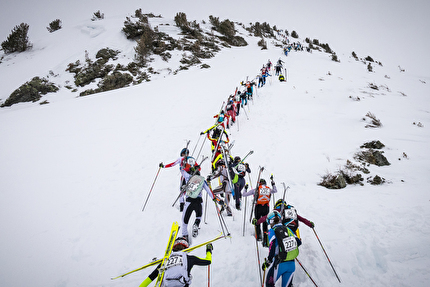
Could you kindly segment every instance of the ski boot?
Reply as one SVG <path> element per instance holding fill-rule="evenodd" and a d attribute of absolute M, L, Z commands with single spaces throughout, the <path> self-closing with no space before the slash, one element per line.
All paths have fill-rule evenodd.
<path fill-rule="evenodd" d="M 198 236 L 199 228 L 197 224 L 195 223 L 194 222 L 192 229 L 192 237 L 194 237 L 194 238 Z"/>
<path fill-rule="evenodd" d="M 232 212 L 230 207 L 228 205 L 226 209 L 227 211 L 227 216 L 232 216 Z"/>

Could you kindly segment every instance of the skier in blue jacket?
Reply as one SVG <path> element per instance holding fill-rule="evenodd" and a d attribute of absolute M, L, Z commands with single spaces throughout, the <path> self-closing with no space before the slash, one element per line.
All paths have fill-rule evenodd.
<path fill-rule="evenodd" d="M 274 287 L 277 281 L 281 279 L 281 287 L 291 287 L 294 273 L 295 271 L 295 264 L 294 259 L 298 256 L 299 252 L 298 248 L 301 244 L 301 240 L 286 226 L 281 223 L 281 216 L 278 211 L 274 210 L 267 217 L 267 221 L 271 228 L 269 232 L 269 256 L 262 265 L 262 269 L 265 270 L 270 267 L 266 280 L 266 287 Z"/>

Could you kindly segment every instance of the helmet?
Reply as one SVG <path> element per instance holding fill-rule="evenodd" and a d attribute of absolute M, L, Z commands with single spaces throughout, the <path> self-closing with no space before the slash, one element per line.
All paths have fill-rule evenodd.
<path fill-rule="evenodd" d="M 221 125 L 219 125 L 215 128 L 219 131 L 222 131 L 223 130 L 223 126 Z"/>
<path fill-rule="evenodd" d="M 281 210 L 282 206 L 283 205 L 284 205 L 284 209 L 287 209 L 287 205 L 285 201 L 283 199 L 279 199 L 275 204 L 274 208 L 278 210 Z"/>
<path fill-rule="evenodd" d="M 185 249 L 189 247 L 189 244 L 186 238 L 182 237 L 178 237 L 175 241 L 172 248 L 173 251 L 177 251 Z"/>
<path fill-rule="evenodd" d="M 266 185 L 266 180 L 264 179 L 260 179 L 259 182 L 260 185 Z"/>
<path fill-rule="evenodd" d="M 187 148 L 183 148 L 180 153 L 180 156 L 185 156 L 189 154 L 189 150 Z"/>
<path fill-rule="evenodd" d="M 278 217 L 279 221 L 281 218 L 281 216 L 279 212 L 275 210 L 274 210 L 268 214 L 266 220 L 269 225 L 272 223 L 273 223 L 274 218 L 277 217 Z"/>
<path fill-rule="evenodd" d="M 238 156 L 234 157 L 234 159 L 235 162 L 240 162 L 241 160 L 242 159 Z"/>

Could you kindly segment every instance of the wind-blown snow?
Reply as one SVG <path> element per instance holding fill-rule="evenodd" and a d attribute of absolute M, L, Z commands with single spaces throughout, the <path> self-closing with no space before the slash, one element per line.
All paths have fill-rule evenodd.
<path fill-rule="evenodd" d="M 280 83 L 274 76 L 256 95 L 246 110 L 249 121 L 243 112 L 239 117 L 239 130 L 236 124 L 229 131 L 235 143 L 231 153 L 242 156 L 252 149 L 254 153 L 248 160 L 252 170 L 250 184 L 254 187 L 259 166 L 265 166 L 264 179 L 273 173 L 279 192 L 275 199 L 282 197 L 282 182 L 289 186 L 287 201 L 296 207 L 300 215 L 314 222 L 316 231 L 342 280 L 339 284 L 312 230 L 302 225 L 300 230 L 303 240 L 299 258 L 319 286 L 426 286 L 430 279 L 430 200 L 428 191 L 430 169 L 429 134 L 430 120 L 429 92 L 430 76 L 399 72 L 396 63 L 386 63 L 382 66 L 374 65 L 374 73 L 368 73 L 366 65 L 344 55 L 337 64 L 325 53 L 292 52 L 287 58 L 272 44 L 266 52 L 259 49 L 256 38 L 247 38 L 248 47 L 224 49 L 213 58 L 205 61 L 211 69 L 192 68 L 172 76 L 165 69 L 148 83 L 80 98 L 64 88 L 58 93 L 44 96 L 51 104 L 23 103 L 0 109 L 0 228 L 0 286 L 137 286 L 151 273 L 152 267 L 113 281 L 110 278 L 142 266 L 153 258 L 162 256 L 172 222 L 182 220 L 178 207 L 170 207 L 177 196 L 180 176 L 177 168 L 161 170 L 145 211 L 141 211 L 158 169 L 159 162 L 167 163 L 175 160 L 189 138 L 191 149 L 200 148 L 199 133 L 212 125 L 222 103 L 248 75 L 252 79 L 267 60 L 284 59 L 288 72 L 288 83 Z M 126 62 L 133 54 L 133 45 L 120 32 L 125 16 L 121 14 L 114 18 L 93 22 L 83 15 L 57 32 L 30 39 L 34 44 L 33 51 L 5 56 L 0 65 L 2 91 L 0 98 L 4 101 L 14 89 L 34 76 L 46 76 L 50 69 L 60 76 L 51 79 L 62 84 L 73 77 L 64 71 L 67 64 L 83 58 L 85 49 L 91 55 L 105 47 L 122 50 Z M 248 197 L 246 231 L 242 237 L 243 211 L 234 211 L 234 218 L 225 218 L 233 238 L 214 242 L 211 286 L 258 286 L 259 282 L 255 243 L 252 227 L 248 222 L 250 201 Z M 383 167 L 369 166 L 370 176 L 379 175 L 388 181 L 382 185 L 349 186 L 341 190 L 329 190 L 317 185 L 323 175 L 336 172 L 360 150 L 360 144 L 377 139 L 387 146 L 382 150 L 392 165 Z M 209 202 L 206 224 L 202 223 L 197 243 L 215 237 L 220 229 L 213 204 Z M 207 268 L 197 266 L 192 270 L 193 286 L 207 286 Z M 298 264 L 294 280 L 295 286 L 312 286 L 311 282 Z M 363 118 L 370 111 L 384 124 L 381 128 L 368 129 Z M 44 27 L 57 16 L 37 20 Z M 369 83 L 390 88 L 376 91 L 369 88 Z M 206 142 L 202 153 L 209 156 L 210 148 Z M 209 164 L 205 162 L 202 174 L 209 174 Z M 202 248 L 192 253 L 198 256 L 205 256 Z M 259 244 L 262 259 L 268 254 Z M 270 19 L 255 19 L 271 23 Z M 170 61 L 177 61 L 179 54 Z"/>

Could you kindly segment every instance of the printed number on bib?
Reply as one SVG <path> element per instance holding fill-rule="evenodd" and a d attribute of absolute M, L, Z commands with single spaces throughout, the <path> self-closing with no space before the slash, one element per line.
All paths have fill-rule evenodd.
<path fill-rule="evenodd" d="M 165 268 L 167 269 L 172 267 L 180 265 L 182 266 L 183 264 L 183 259 L 181 255 L 172 255 L 167 261 L 166 266 Z"/>
<path fill-rule="evenodd" d="M 289 252 L 297 248 L 297 243 L 296 239 L 292 236 L 291 236 L 283 239 L 283 242 L 285 249 L 286 252 Z"/>
<path fill-rule="evenodd" d="M 260 192 L 260 195 L 270 195 L 270 188 L 261 188 L 259 192 Z"/>

